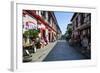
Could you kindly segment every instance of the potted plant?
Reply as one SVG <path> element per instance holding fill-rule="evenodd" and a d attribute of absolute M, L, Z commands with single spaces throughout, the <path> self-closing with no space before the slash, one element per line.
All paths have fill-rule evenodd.
<path fill-rule="evenodd" d="M 39 30 L 34 29 L 30 29 L 26 31 L 25 31 L 23 35 L 25 36 L 27 41 L 26 42 L 27 44 L 32 45 L 31 47 L 34 53 L 35 51 L 36 53 L 36 48 L 35 47 L 37 46 L 35 41 L 36 41 L 37 36 L 38 38 Z M 33 41 L 34 38 L 34 44 L 32 43 Z"/>

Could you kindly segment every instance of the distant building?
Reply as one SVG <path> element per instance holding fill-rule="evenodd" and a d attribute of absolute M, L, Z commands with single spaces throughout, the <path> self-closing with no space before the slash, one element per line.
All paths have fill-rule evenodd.
<path fill-rule="evenodd" d="M 72 23 L 71 23 L 67 25 L 67 29 L 72 29 Z"/>
<path fill-rule="evenodd" d="M 49 43 L 50 42 L 51 42 L 60 38 L 61 34 L 61 31 L 58 25 L 56 18 L 54 14 L 55 13 L 51 11 L 47 11 L 33 10 L 23 10 L 23 33 L 29 29 L 36 29 L 40 30 L 40 32 L 39 37 L 42 38 L 42 37 L 47 39 Z"/>

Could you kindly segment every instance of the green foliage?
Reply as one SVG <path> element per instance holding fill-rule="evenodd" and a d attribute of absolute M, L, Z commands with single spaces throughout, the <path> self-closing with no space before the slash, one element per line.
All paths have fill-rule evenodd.
<path fill-rule="evenodd" d="M 29 29 L 29 30 L 24 32 L 24 36 L 27 37 L 35 38 L 38 37 L 39 31 L 40 30 L 34 30 L 36 29 L 32 30 L 34 29 Z"/>
<path fill-rule="evenodd" d="M 72 29 L 70 28 L 67 30 L 68 34 L 72 34 Z"/>
<path fill-rule="evenodd" d="M 68 28 L 65 33 L 66 39 L 70 39 L 71 38 L 72 30 L 71 28 Z"/>

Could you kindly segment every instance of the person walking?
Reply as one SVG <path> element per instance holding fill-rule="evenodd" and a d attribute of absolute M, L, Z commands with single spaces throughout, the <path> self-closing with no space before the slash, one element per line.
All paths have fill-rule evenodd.
<path fill-rule="evenodd" d="M 41 48 L 44 48 L 45 44 L 44 38 L 42 36 L 41 40 L 40 44 L 41 42 Z"/>
<path fill-rule="evenodd" d="M 44 40 L 46 44 L 45 45 L 49 44 L 48 43 L 47 39 L 48 38 L 44 37 Z"/>

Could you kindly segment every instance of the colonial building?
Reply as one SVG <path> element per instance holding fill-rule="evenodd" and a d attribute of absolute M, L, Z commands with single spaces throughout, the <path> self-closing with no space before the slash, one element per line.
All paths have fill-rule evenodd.
<path fill-rule="evenodd" d="M 91 13 L 74 13 L 71 20 L 72 24 L 72 39 L 76 41 L 77 43 L 77 40 L 80 44 L 84 36 L 86 36 L 88 40 L 88 47 L 89 45 L 88 49 L 90 49 L 91 41 Z M 90 51 L 91 50 L 87 51 L 90 52 Z"/>
<path fill-rule="evenodd" d="M 72 23 L 69 23 L 67 26 L 67 30 L 70 29 L 72 29 Z"/>
<path fill-rule="evenodd" d="M 56 18 L 54 14 L 55 13 L 51 11 L 47 11 L 33 10 L 23 10 L 23 33 L 29 29 L 38 29 L 40 31 L 39 36 L 41 38 L 46 38 L 48 42 L 51 42 L 56 40 L 60 38 L 61 34 L 61 31 L 58 25 Z"/>
<path fill-rule="evenodd" d="M 74 13 L 74 14 L 71 20 L 72 21 L 73 33 L 72 31 L 73 38 L 76 38 L 78 35 L 80 38 L 84 35 L 86 35 L 90 37 L 91 35 L 91 14 L 89 13 Z M 90 38 L 89 39 L 90 41 Z"/>

